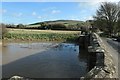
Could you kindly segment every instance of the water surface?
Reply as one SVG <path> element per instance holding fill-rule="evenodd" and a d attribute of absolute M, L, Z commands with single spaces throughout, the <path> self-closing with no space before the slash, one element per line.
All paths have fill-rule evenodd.
<path fill-rule="evenodd" d="M 75 44 L 69 43 L 8 43 L 4 44 L 2 48 L 3 48 L 2 57 L 2 63 L 3 77 L 6 78 L 16 75 L 33 78 L 78 78 L 85 75 L 87 71 L 87 59 L 84 53 L 80 52 L 79 50 L 79 46 Z"/>

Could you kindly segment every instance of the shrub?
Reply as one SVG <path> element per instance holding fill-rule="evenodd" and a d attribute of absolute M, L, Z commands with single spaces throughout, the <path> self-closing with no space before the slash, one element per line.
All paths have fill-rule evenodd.
<path fill-rule="evenodd" d="M 67 27 L 63 24 L 57 23 L 55 24 L 51 24 L 51 26 L 50 26 L 52 30 L 65 30 L 66 28 Z"/>
<path fill-rule="evenodd" d="M 22 24 L 19 24 L 15 27 L 22 29 L 20 28 L 25 28 L 26 26 Z"/>

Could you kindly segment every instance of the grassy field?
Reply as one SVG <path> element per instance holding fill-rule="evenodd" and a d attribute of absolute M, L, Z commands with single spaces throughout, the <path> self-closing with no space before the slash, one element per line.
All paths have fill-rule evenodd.
<path fill-rule="evenodd" d="M 79 31 L 69 31 L 55 30 L 37 30 L 23 29 L 7 29 L 9 33 L 14 33 L 27 34 L 27 33 L 30 34 L 35 34 L 33 33 L 38 34 L 48 34 L 52 33 L 65 34 L 79 34 L 81 32 Z"/>
<path fill-rule="evenodd" d="M 80 31 L 65 31 L 51 30 L 34 30 L 20 29 L 8 29 L 7 28 L 8 32 L 5 36 L 4 39 L 7 40 L 18 41 L 16 40 L 23 41 L 61 41 L 64 42 L 62 41 L 67 42 L 71 42 L 75 41 L 78 37 L 80 33 Z"/>

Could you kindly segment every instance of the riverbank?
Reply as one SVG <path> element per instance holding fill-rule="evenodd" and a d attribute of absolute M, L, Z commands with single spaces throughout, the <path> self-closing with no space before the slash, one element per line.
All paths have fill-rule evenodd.
<path fill-rule="evenodd" d="M 79 36 L 80 31 L 65 31 L 51 30 L 33 30 L 19 29 L 7 29 L 8 31 L 9 32 L 5 35 L 4 40 L 7 41 L 19 41 L 17 42 L 22 41 L 43 41 L 41 42 L 46 41 L 54 41 L 69 42 L 74 42 Z"/>

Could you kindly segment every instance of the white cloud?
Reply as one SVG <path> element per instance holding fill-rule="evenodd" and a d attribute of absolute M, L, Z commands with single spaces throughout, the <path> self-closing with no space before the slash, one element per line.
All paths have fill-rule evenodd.
<path fill-rule="evenodd" d="M 39 19 L 40 19 L 43 17 L 41 16 L 36 17 Z"/>
<path fill-rule="evenodd" d="M 32 15 L 35 16 L 38 14 L 36 12 L 32 12 Z"/>
<path fill-rule="evenodd" d="M 93 20 L 93 18 L 94 17 L 90 16 L 86 18 L 89 20 Z"/>
<path fill-rule="evenodd" d="M 55 14 L 62 12 L 59 10 L 51 10 L 53 11 L 50 13 Z"/>
<path fill-rule="evenodd" d="M 23 14 L 24 13 L 18 13 L 18 17 L 21 17 Z"/>
<path fill-rule="evenodd" d="M 79 2 L 78 7 L 81 8 L 89 8 L 89 9 L 93 8 L 97 8 L 100 4 L 102 2 Z"/>
<path fill-rule="evenodd" d="M 50 12 L 52 14 L 57 14 L 61 12 L 60 10 L 59 10 L 55 7 L 47 7 L 49 8 L 45 8 L 41 10 L 44 11 L 48 13 Z"/>
<path fill-rule="evenodd" d="M 68 17 L 68 19 L 73 20 L 83 20 L 84 21 L 89 20 L 93 20 L 93 17 L 91 16 L 84 16 L 83 14 L 83 17 L 73 16 Z"/>
<path fill-rule="evenodd" d="M 82 16 L 83 15 L 95 13 L 98 8 L 100 5 L 100 3 L 96 3 L 88 2 L 83 2 L 81 3 L 82 2 L 78 3 L 78 6 L 77 7 L 79 8 L 79 12 Z"/>
<path fill-rule="evenodd" d="M 88 13 L 88 10 L 84 9 L 85 10 L 80 10 L 80 14 L 84 14 Z"/>
<path fill-rule="evenodd" d="M 80 1 L 78 5 L 80 7 L 81 7 L 85 8 L 89 6 L 91 8 L 98 8 L 102 2 L 119 2 L 119 0 L 78 0 L 76 1 Z"/>
<path fill-rule="evenodd" d="M 38 19 L 43 19 L 41 20 L 45 19 L 49 19 L 47 18 L 52 17 L 46 14 L 43 15 L 39 15 L 35 17 Z"/>
<path fill-rule="evenodd" d="M 0 9 L 0 13 L 2 14 L 7 12 L 7 10 L 5 9 Z"/>
<path fill-rule="evenodd" d="M 86 21 L 87 20 L 93 20 L 93 17 L 91 16 L 85 16 L 87 17 L 83 17 L 82 20 Z"/>

